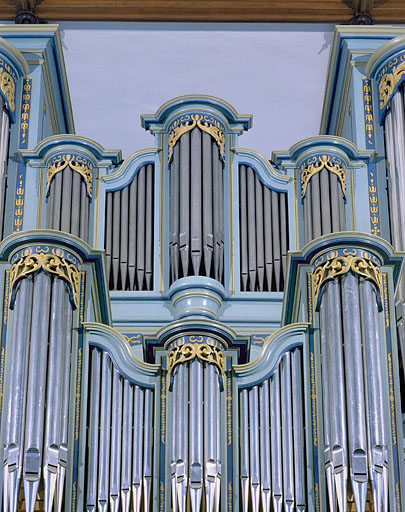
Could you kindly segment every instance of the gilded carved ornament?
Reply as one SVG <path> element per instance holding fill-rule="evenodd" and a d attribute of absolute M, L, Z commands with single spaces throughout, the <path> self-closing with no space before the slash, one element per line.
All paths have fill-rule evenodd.
<path fill-rule="evenodd" d="M 7 100 L 10 109 L 14 114 L 15 108 L 15 98 L 16 78 L 9 65 L 5 63 L 3 59 L 0 59 L 0 88 Z"/>
<path fill-rule="evenodd" d="M 80 281 L 81 275 L 77 259 L 75 257 L 59 248 L 45 246 L 38 246 L 35 248 L 28 248 L 23 250 L 18 254 L 19 258 L 13 264 L 10 270 L 9 300 L 11 302 L 13 291 L 18 282 L 22 279 L 37 272 L 42 270 L 48 274 L 64 280 L 69 286 L 74 305 L 77 308 L 79 304 Z"/>
<path fill-rule="evenodd" d="M 380 110 L 384 109 L 388 102 L 397 85 L 401 80 L 405 72 L 405 54 L 403 54 L 397 57 L 396 57 L 389 62 L 388 65 L 383 68 L 382 72 L 379 73 L 378 79 L 378 84 L 380 104 Z"/>
<path fill-rule="evenodd" d="M 168 160 L 170 163 L 173 153 L 173 149 L 181 135 L 191 130 L 196 126 L 212 136 L 218 144 L 222 160 L 225 160 L 225 138 L 224 129 L 220 122 L 210 115 L 198 114 L 186 114 L 175 120 L 171 127 L 170 125 L 168 142 L 169 150 Z"/>
<path fill-rule="evenodd" d="M 343 162 L 339 157 L 324 154 L 322 155 L 316 155 L 305 160 L 301 167 L 301 198 L 305 197 L 307 186 L 310 179 L 317 173 L 325 169 L 335 174 L 338 178 L 341 184 L 343 194 L 346 199 L 346 179 L 345 166 Z"/>
<path fill-rule="evenodd" d="M 223 351 L 215 341 L 210 338 L 207 338 L 203 336 L 190 336 L 189 338 L 190 342 L 183 342 L 175 343 L 173 347 L 170 350 L 168 356 L 168 378 L 169 380 L 175 367 L 180 364 L 184 364 L 190 362 L 196 358 L 203 362 L 209 363 L 215 365 L 219 370 L 222 387 L 225 377 L 225 359 Z"/>
<path fill-rule="evenodd" d="M 315 268 L 312 273 L 313 287 L 314 304 L 317 304 L 320 291 L 322 287 L 325 283 L 338 277 L 342 277 L 350 271 L 357 276 L 370 280 L 376 286 L 378 294 L 381 296 L 382 288 L 382 276 L 381 269 L 375 258 L 366 251 L 355 249 L 343 249 L 343 252 L 332 251 L 325 257 L 318 258 L 315 264 Z"/>
<path fill-rule="evenodd" d="M 74 171 L 79 173 L 85 181 L 88 195 L 91 199 L 92 195 L 93 164 L 88 159 L 79 155 L 71 154 L 60 154 L 51 159 L 48 165 L 46 191 L 46 196 L 49 196 L 51 182 L 56 174 L 64 169 L 68 166 Z"/>

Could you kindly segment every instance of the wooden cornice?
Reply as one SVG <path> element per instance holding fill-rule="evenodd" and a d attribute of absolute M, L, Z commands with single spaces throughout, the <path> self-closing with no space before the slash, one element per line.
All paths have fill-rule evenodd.
<path fill-rule="evenodd" d="M 0 19 L 13 20 L 19 10 L 24 10 L 25 4 L 42 20 L 52 22 L 71 20 L 78 21 L 177 21 L 232 22 L 284 22 L 315 23 L 348 23 L 357 10 L 364 8 L 371 14 L 375 23 L 405 23 L 405 0 L 235 0 L 66 0 L 0 0 Z"/>

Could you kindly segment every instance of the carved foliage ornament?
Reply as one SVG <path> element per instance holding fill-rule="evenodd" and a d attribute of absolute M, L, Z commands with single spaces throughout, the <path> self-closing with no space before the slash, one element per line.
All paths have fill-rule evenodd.
<path fill-rule="evenodd" d="M 87 158 L 77 154 L 59 154 L 51 159 L 48 165 L 46 191 L 46 197 L 49 195 L 51 182 L 56 174 L 64 169 L 68 166 L 74 171 L 79 173 L 85 181 L 88 195 L 91 199 L 92 195 L 93 165 Z"/>
<path fill-rule="evenodd" d="M 396 89 L 405 78 L 405 52 L 400 55 L 390 60 L 387 65 L 384 66 L 377 76 L 377 80 L 379 92 L 380 106 L 379 104 L 380 111 L 384 110 Z"/>
<path fill-rule="evenodd" d="M 219 121 L 210 115 L 200 114 L 186 114 L 175 120 L 169 129 L 168 147 L 169 147 L 168 161 L 170 162 L 173 154 L 173 149 L 181 135 L 191 130 L 196 126 L 211 135 L 215 140 L 219 147 L 222 160 L 225 160 L 225 132 L 224 128 Z"/>
<path fill-rule="evenodd" d="M 14 114 L 15 110 L 15 93 L 17 77 L 8 64 L 4 60 L 0 58 L 0 90 L 6 101 L 8 109 Z"/>
<path fill-rule="evenodd" d="M 307 186 L 310 179 L 317 173 L 325 169 L 335 174 L 340 182 L 345 199 L 346 197 L 346 180 L 345 165 L 341 158 L 334 155 L 323 154 L 321 155 L 315 155 L 306 159 L 301 166 L 301 198 L 305 197 Z"/>
<path fill-rule="evenodd" d="M 381 307 L 382 276 L 380 262 L 376 256 L 362 249 L 350 248 L 331 251 L 324 256 L 318 257 L 313 266 L 313 288 L 314 302 L 317 309 L 319 306 L 318 301 L 320 298 L 320 292 L 323 285 L 327 282 L 338 277 L 342 277 L 349 272 L 369 280 L 375 285 L 379 304 Z"/>
<path fill-rule="evenodd" d="M 43 271 L 50 275 L 61 279 L 65 281 L 69 288 L 72 305 L 76 309 L 79 304 L 80 278 L 81 274 L 78 259 L 68 252 L 60 248 L 51 246 L 37 245 L 39 246 L 25 248 L 14 255 L 11 261 L 12 265 L 10 272 L 10 297 L 9 299 L 11 307 L 13 303 L 17 284 L 22 279 L 39 271 Z"/>
<path fill-rule="evenodd" d="M 203 362 L 214 364 L 219 370 L 221 390 L 222 389 L 225 376 L 225 359 L 222 347 L 219 342 L 211 338 L 203 336 L 186 336 L 177 340 L 169 346 L 168 363 L 168 377 L 171 383 L 173 377 L 172 373 L 174 368 L 178 365 L 190 362 L 196 358 Z"/>

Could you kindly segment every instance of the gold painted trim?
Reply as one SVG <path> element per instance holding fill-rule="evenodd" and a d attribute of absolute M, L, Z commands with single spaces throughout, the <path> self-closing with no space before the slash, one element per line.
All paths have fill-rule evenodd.
<path fill-rule="evenodd" d="M 221 123 L 212 116 L 207 114 L 186 114 L 175 120 L 169 128 L 168 143 L 169 152 L 168 157 L 168 162 L 170 162 L 172 157 L 174 147 L 181 136 L 185 133 L 191 130 L 196 126 L 213 137 L 219 146 L 222 159 L 225 160 L 225 130 Z"/>
<path fill-rule="evenodd" d="M 332 157 L 332 162 L 330 155 L 323 154 L 308 158 L 307 158 L 305 163 L 310 163 L 306 167 L 302 163 L 301 170 L 301 197 L 304 199 L 308 183 L 313 176 L 324 169 L 335 174 L 338 178 L 341 184 L 343 194 L 345 198 L 347 194 L 346 187 L 346 179 L 345 166 L 341 158 L 337 157 Z"/>
<path fill-rule="evenodd" d="M 72 170 L 80 174 L 85 181 L 88 195 L 91 199 L 92 195 L 93 165 L 87 158 L 80 155 L 60 154 L 52 158 L 48 165 L 46 183 L 46 197 L 49 195 L 51 183 L 56 174 L 68 167 Z"/>
<path fill-rule="evenodd" d="M 51 253 L 40 252 L 36 253 L 29 248 L 22 251 L 22 257 L 12 265 L 10 272 L 10 294 L 9 302 L 11 303 L 12 292 L 15 285 L 22 279 L 40 270 L 44 271 L 48 274 L 55 276 L 64 280 L 70 287 L 72 291 L 74 305 L 78 308 L 79 306 L 80 280 L 81 274 L 79 265 L 71 263 L 62 256 L 66 253 L 59 249 L 53 248 Z"/>
<path fill-rule="evenodd" d="M 348 251 L 346 256 L 339 255 L 332 259 L 327 261 L 319 266 L 312 272 L 313 288 L 313 304 L 316 306 L 320 290 L 325 283 L 338 277 L 343 276 L 350 271 L 359 276 L 367 279 L 373 282 L 376 286 L 378 290 L 382 293 L 382 277 L 381 268 L 370 260 L 369 255 L 366 251 L 362 251 L 363 256 L 355 256 L 350 254 L 351 249 L 343 249 L 343 252 Z"/>

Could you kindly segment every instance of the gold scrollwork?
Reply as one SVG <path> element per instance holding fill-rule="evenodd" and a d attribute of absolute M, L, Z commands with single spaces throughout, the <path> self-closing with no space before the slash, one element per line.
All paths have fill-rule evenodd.
<path fill-rule="evenodd" d="M 176 365 L 189 362 L 196 358 L 202 361 L 213 364 L 221 371 L 222 382 L 225 382 L 225 360 L 223 352 L 218 348 L 207 343 L 185 343 L 181 345 L 176 345 L 169 351 L 168 358 L 168 379 Z"/>
<path fill-rule="evenodd" d="M 405 62 L 403 61 L 397 66 L 392 67 L 391 72 L 387 72 L 383 74 L 379 82 L 379 87 L 380 107 L 381 111 L 386 105 L 391 95 L 402 76 L 405 72 Z"/>
<path fill-rule="evenodd" d="M 15 82 L 10 74 L 6 71 L 5 71 L 3 67 L 0 67 L 0 88 L 2 92 L 6 97 L 10 108 L 13 113 L 15 109 Z"/>
<path fill-rule="evenodd" d="M 338 256 L 315 268 L 312 275 L 313 279 L 313 284 L 314 304 L 317 304 L 318 297 L 320 290 L 324 283 L 331 280 L 344 275 L 351 271 L 355 274 L 372 281 L 376 286 L 379 292 L 381 293 L 382 287 L 382 275 L 380 267 L 365 257 L 359 256 L 348 255 L 346 256 Z"/>
<path fill-rule="evenodd" d="M 42 270 L 49 274 L 62 279 L 70 286 L 74 304 L 77 308 L 79 304 L 80 269 L 75 265 L 67 261 L 61 254 L 64 254 L 63 251 L 53 248 L 51 253 L 46 253 L 39 251 L 35 253 L 30 250 L 23 251 L 22 257 L 12 265 L 10 272 L 9 301 L 11 301 L 12 292 L 17 282 L 23 278 L 40 270 Z"/>
<path fill-rule="evenodd" d="M 324 168 L 333 173 L 337 176 L 341 184 L 343 194 L 346 199 L 346 179 L 345 166 L 340 157 L 325 155 L 318 155 L 308 159 L 305 162 L 301 167 L 301 198 L 305 197 L 306 190 L 309 180 L 317 173 L 323 170 Z"/>
<path fill-rule="evenodd" d="M 52 180 L 56 174 L 64 169 L 68 166 L 74 171 L 77 172 L 82 176 L 86 183 L 88 196 L 91 198 L 92 194 L 93 166 L 89 160 L 79 155 L 71 154 L 59 154 L 50 161 L 48 165 L 47 175 L 46 196 L 49 196 L 50 186 Z"/>
<path fill-rule="evenodd" d="M 220 122 L 210 115 L 196 114 L 187 114 L 175 120 L 171 127 L 170 125 L 168 142 L 169 150 L 168 160 L 170 163 L 173 153 L 173 149 L 181 135 L 191 130 L 197 125 L 202 130 L 210 134 L 216 141 L 220 149 L 220 153 L 223 160 L 225 159 L 225 137 L 224 130 Z"/>

